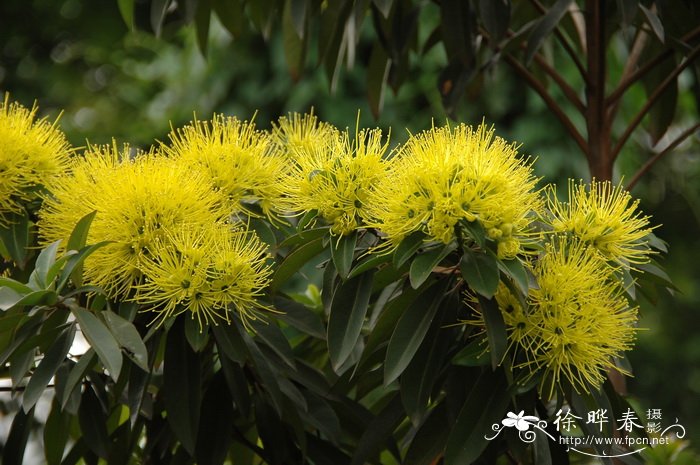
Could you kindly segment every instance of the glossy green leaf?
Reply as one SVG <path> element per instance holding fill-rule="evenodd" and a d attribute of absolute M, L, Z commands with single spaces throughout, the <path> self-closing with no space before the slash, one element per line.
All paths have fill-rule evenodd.
<path fill-rule="evenodd" d="M 163 385 L 165 404 L 168 413 L 167 420 L 175 435 L 190 454 L 194 454 L 200 417 L 201 387 L 200 360 L 198 355 L 191 348 L 186 339 L 184 332 L 184 320 L 177 319 L 168 332 L 165 348 L 163 376 Z"/>
<path fill-rule="evenodd" d="M 299 38 L 304 38 L 306 18 L 306 15 L 308 7 L 308 0 L 288 0 L 290 4 L 290 14 L 294 28 Z"/>
<path fill-rule="evenodd" d="M 62 412 L 60 405 L 55 399 L 46 421 L 43 434 L 44 446 L 44 455 L 47 465 L 60 465 L 68 440 L 70 431 L 71 416 Z"/>
<path fill-rule="evenodd" d="M 150 3 L 150 23 L 156 37 L 160 37 L 162 29 L 162 25 L 169 6 L 172 0 L 152 0 Z"/>
<path fill-rule="evenodd" d="M 52 243 L 40 252 L 36 260 L 34 273 L 41 289 L 47 288 L 50 283 L 47 282 L 47 277 L 49 270 L 56 261 L 57 252 L 61 241 L 57 241 Z"/>
<path fill-rule="evenodd" d="M 388 18 L 391 11 L 392 3 L 393 5 L 393 0 L 372 0 L 372 1 L 376 7 L 377 7 L 384 17 L 384 18 Z"/>
<path fill-rule="evenodd" d="M 29 242 L 29 234 L 30 224 L 26 213 L 22 214 L 16 214 L 9 218 L 9 225 L 5 227 L 0 227 L 0 238 L 10 256 L 15 262 L 20 269 L 24 269 L 27 258 L 27 249 Z"/>
<path fill-rule="evenodd" d="M 21 295 L 29 294 L 29 293 L 33 292 L 33 289 L 27 286 L 27 285 L 8 277 L 0 277 L 0 289 L 6 287 L 12 290 Z"/>
<path fill-rule="evenodd" d="M 196 318 L 194 318 L 194 314 L 190 314 L 184 318 L 185 332 L 185 336 L 192 349 L 196 352 L 201 352 L 207 345 L 209 338 L 209 325 L 200 326 L 200 321 Z"/>
<path fill-rule="evenodd" d="M 26 295 L 19 294 L 10 288 L 5 287 L 0 289 L 0 310 L 8 310 L 16 306 L 18 307 L 29 306 L 29 307 L 41 305 L 53 305 L 57 300 L 58 296 L 53 290 L 41 290 L 32 292 Z"/>
<path fill-rule="evenodd" d="M 490 357 L 486 355 L 488 353 L 485 340 L 481 339 L 475 339 L 456 354 L 455 354 L 451 362 L 455 365 L 464 366 L 484 366 L 489 364 Z"/>
<path fill-rule="evenodd" d="M 198 0 L 196 10 L 194 24 L 195 22 L 197 43 L 202 54 L 207 56 L 209 33 L 212 9 L 212 0 Z"/>
<path fill-rule="evenodd" d="M 393 253 L 393 260 L 394 266 L 398 268 L 411 258 L 411 257 L 424 243 L 426 236 L 423 232 L 417 231 L 404 238 Z"/>
<path fill-rule="evenodd" d="M 22 404 L 25 411 L 29 411 L 35 404 L 44 392 L 49 382 L 65 359 L 71 347 L 75 334 L 75 326 L 71 325 L 64 329 L 46 353 L 28 382 L 23 397 Z"/>
<path fill-rule="evenodd" d="M 85 247 L 90 227 L 98 211 L 93 211 L 82 217 L 76 224 L 71 234 L 67 243 L 66 250 L 73 250 L 78 251 Z M 133 1 L 131 6 L 133 9 Z"/>
<path fill-rule="evenodd" d="M 507 350 L 508 344 L 507 333 L 502 313 L 495 299 L 487 299 L 479 294 L 478 299 L 484 320 L 491 359 L 492 368 L 495 369 L 502 362 Z"/>
<path fill-rule="evenodd" d="M 203 396 L 201 416 L 209 420 L 201 422 L 194 455 L 198 465 L 214 465 L 223 464 L 227 456 L 229 446 L 233 437 L 233 412 L 231 400 L 223 374 L 219 372 L 212 380 Z"/>
<path fill-rule="evenodd" d="M 464 279 L 471 289 L 479 294 L 488 298 L 492 297 L 495 293 L 500 279 L 497 260 L 493 255 L 485 253 L 474 252 L 467 249 L 462 257 L 460 264 L 460 269 Z"/>
<path fill-rule="evenodd" d="M 387 448 L 387 444 L 391 439 L 392 433 L 398 426 L 403 419 L 405 415 L 399 394 L 394 394 L 392 398 L 368 425 L 361 437 L 354 451 L 351 464 L 354 465 L 361 465 L 369 462 L 373 462 L 373 458 L 382 450 Z"/>
<path fill-rule="evenodd" d="M 242 368 L 238 363 L 234 362 L 227 358 L 221 358 L 222 369 L 233 401 L 238 412 L 245 418 L 250 417 L 251 403 L 251 397 L 247 382 L 246 376 Z"/>
<path fill-rule="evenodd" d="M 411 361 L 423 340 L 437 312 L 441 301 L 444 297 L 445 286 L 439 286 L 433 285 L 419 296 L 404 312 L 400 318 L 389 341 L 384 368 L 384 384 L 388 385 L 402 373 Z"/>
<path fill-rule="evenodd" d="M 391 66 L 391 61 L 386 51 L 380 42 L 376 42 L 373 47 L 367 67 L 367 81 L 366 85 L 368 102 L 373 115 L 377 119 L 382 110 L 384 102 L 384 95 Z"/>
<path fill-rule="evenodd" d="M 351 268 L 357 241 L 357 232 L 337 238 L 331 238 L 330 247 L 332 259 L 340 277 L 345 280 L 347 278 Z"/>
<path fill-rule="evenodd" d="M 516 259 L 502 260 L 498 260 L 498 266 L 505 274 L 509 276 L 522 292 L 527 295 L 529 288 L 529 279 L 527 271 L 519 259 L 515 258 Z"/>
<path fill-rule="evenodd" d="M 67 283 L 71 278 L 76 288 L 82 287 L 82 278 L 83 264 L 86 258 L 99 249 L 109 244 L 109 241 L 104 241 L 80 249 L 77 253 L 70 256 L 67 261 L 60 274 L 56 289 L 60 291 Z"/>
<path fill-rule="evenodd" d="M 235 39 L 242 34 L 246 26 L 247 20 L 244 9 L 244 3 L 240 0 L 213 0 L 213 8 L 217 15 L 221 23 Z"/>
<path fill-rule="evenodd" d="M 264 322 L 251 321 L 254 330 L 256 339 L 260 341 L 272 350 L 291 369 L 295 369 L 296 367 L 294 354 L 288 340 L 274 321 L 268 322 Z"/>
<path fill-rule="evenodd" d="M 484 436 L 491 431 L 491 425 L 503 419 L 510 400 L 510 396 L 504 375 L 499 371 L 495 372 L 483 371 L 469 393 L 458 415 L 455 423 L 449 434 L 445 454 L 445 465 L 464 465 L 473 463 L 481 454 L 488 444 Z"/>
<path fill-rule="evenodd" d="M 129 377 L 127 389 L 127 404 L 129 411 L 130 422 L 132 426 L 135 425 L 137 419 L 140 414 L 147 396 L 149 395 L 147 391 L 149 381 L 151 376 L 150 373 L 139 369 L 132 368 L 129 373 Z"/>
<path fill-rule="evenodd" d="M 23 409 L 19 409 L 16 413 L 11 425 L 10 430 L 2 450 L 2 465 L 22 465 L 26 462 L 23 460 L 28 439 L 33 428 L 34 414 L 34 409 L 30 409 L 27 413 Z"/>
<path fill-rule="evenodd" d="M 479 7 L 481 18 L 487 31 L 490 35 L 489 42 L 497 43 L 505 34 L 509 27 L 511 10 L 511 0 L 479 0 Z"/>
<path fill-rule="evenodd" d="M 116 381 L 120 375 L 123 360 L 122 353 L 116 340 L 104 323 L 97 318 L 93 313 L 77 306 L 72 306 L 71 311 L 79 324 L 83 334 L 96 353 L 111 377 Z"/>
<path fill-rule="evenodd" d="M 348 275 L 349 279 L 355 277 L 371 269 L 375 269 L 386 263 L 392 261 L 392 254 L 380 254 L 378 255 L 369 255 L 363 259 L 359 260 L 355 267 L 352 269 Z"/>
<path fill-rule="evenodd" d="M 281 297 L 273 299 L 274 308 L 283 313 L 276 315 L 276 318 L 305 333 L 319 339 L 326 339 L 326 332 L 319 316 L 305 306 L 292 300 Z"/>
<path fill-rule="evenodd" d="M 273 276 L 271 286 L 273 289 L 277 289 L 289 279 L 305 264 L 324 250 L 323 238 L 319 238 L 306 243 L 288 254 L 279 266 Z"/>
<path fill-rule="evenodd" d="M 527 67 L 529 65 L 544 41 L 552 32 L 557 26 L 567 11 L 573 0 L 557 0 L 547 12 L 536 23 L 528 36 L 525 60 Z"/>
<path fill-rule="evenodd" d="M 88 386 L 83 392 L 78 413 L 78 419 L 82 435 L 82 439 L 90 450 L 100 457 L 106 459 L 109 453 L 110 443 L 107 427 L 107 416 L 94 390 L 97 386 Z"/>
<path fill-rule="evenodd" d="M 212 326 L 212 331 L 216 340 L 219 352 L 224 354 L 230 360 L 243 364 L 245 362 L 248 355 L 248 350 L 240 332 L 240 330 L 236 323 L 229 325 L 218 325 Z"/>
<path fill-rule="evenodd" d="M 449 419 L 446 409 L 446 402 L 441 402 L 438 406 L 433 409 L 418 430 L 410 444 L 403 463 L 406 465 L 433 465 L 443 453 L 447 440 L 446 430 L 450 424 Z"/>
<path fill-rule="evenodd" d="M 90 348 L 84 353 L 74 365 L 70 371 L 64 383 L 57 383 L 57 391 L 56 393 L 60 401 L 61 408 L 64 409 L 68 403 L 74 391 L 79 390 L 80 383 L 85 377 L 87 373 L 97 362 L 97 358 L 94 349 Z"/>
<path fill-rule="evenodd" d="M 306 49 L 306 44 L 304 40 L 304 18 L 302 17 L 301 24 L 297 23 L 297 19 L 294 16 L 294 3 L 302 2 L 304 0 L 288 0 L 285 2 L 282 19 L 283 46 L 288 69 L 293 80 L 298 80 L 303 72 Z"/>
<path fill-rule="evenodd" d="M 337 370 L 349 357 L 358 341 L 367 312 L 372 286 L 373 273 L 369 272 L 344 282 L 334 293 L 331 304 L 331 311 L 329 316 L 327 337 L 329 354 L 333 367 Z"/>
<path fill-rule="evenodd" d="M 117 0 L 119 10 L 122 17 L 124 21 L 129 28 L 133 29 L 134 25 L 134 6 L 135 0 Z"/>
<path fill-rule="evenodd" d="M 101 312 L 109 328 L 119 344 L 136 364 L 145 371 L 149 371 L 148 362 L 148 355 L 146 347 L 137 329 L 132 323 L 111 311 L 107 311 Z"/>
<path fill-rule="evenodd" d="M 414 258 L 410 266 L 409 275 L 411 286 L 415 289 L 419 288 L 428 278 L 431 274 L 434 268 L 439 265 L 444 258 L 457 248 L 456 243 L 450 243 L 443 247 L 439 247 L 420 254 Z"/>

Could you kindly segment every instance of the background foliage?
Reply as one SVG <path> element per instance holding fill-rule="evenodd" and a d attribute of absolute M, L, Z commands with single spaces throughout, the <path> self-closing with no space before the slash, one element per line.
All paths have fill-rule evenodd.
<path fill-rule="evenodd" d="M 383 110 L 375 124 L 371 114 L 380 108 L 376 80 L 370 65 L 379 40 L 369 19 L 356 32 L 355 67 L 333 67 L 317 47 L 308 47 L 305 62 L 290 60 L 288 24 L 256 22 L 249 7 L 239 32 L 234 24 L 221 25 L 216 4 L 205 41 L 202 22 L 182 28 L 183 16 L 173 10 L 162 16 L 162 24 L 153 20 L 154 5 L 164 7 L 167 2 L 134 2 L 136 31 L 127 31 L 116 1 L 35 1 L 28 7 L 25 2 L 3 1 L 0 35 L 0 89 L 29 106 L 37 96 L 43 111 L 53 115 L 65 108 L 61 123 L 73 144 L 82 145 L 88 136 L 91 142 L 106 142 L 113 136 L 143 146 L 166 136 L 170 122 L 176 127 L 192 118 L 192 111 L 205 118 L 216 110 L 246 118 L 257 111 L 256 121 L 263 126 L 278 115 L 314 106 L 320 117 L 342 127 L 354 125 L 356 108 L 361 108 L 362 124 L 417 130 L 428 128 L 432 117 L 443 122 L 448 112 L 461 121 L 478 122 L 484 116 L 506 138 L 524 142 L 523 151 L 539 156 L 536 168 L 549 178 L 586 177 L 587 166 L 576 145 L 547 106 L 507 67 L 486 67 L 470 80 L 461 75 L 474 72 L 455 65 L 449 44 L 426 47 L 418 54 L 413 47 L 398 47 L 398 72 L 386 77 L 395 85 L 384 92 Z M 663 158 L 635 187 L 634 194 L 643 199 L 642 209 L 662 225 L 656 233 L 673 245 L 664 264 L 682 293 L 644 306 L 642 326 L 652 329 L 641 333 L 637 349 L 630 355 L 636 374 L 628 389 L 641 405 L 658 408 L 681 419 L 694 439 L 700 438 L 700 424 L 692 424 L 699 416 L 700 342 L 690 329 L 698 326 L 700 306 L 697 235 L 700 230 L 700 173 L 696 135 Z M 678 134 L 697 122 L 698 105 L 693 90 L 698 88 L 697 64 L 679 75 L 676 102 L 668 119 L 669 134 Z M 641 129 L 621 152 L 614 176 L 630 178 L 647 158 L 660 151 Z M 413 3 L 394 1 L 393 15 L 403 3 L 406 20 L 414 21 L 418 45 L 430 41 L 431 32 L 440 22 L 440 8 L 431 3 L 420 3 L 420 15 L 411 16 Z M 696 18 L 692 2 L 656 2 L 668 38 L 679 20 Z M 631 88 L 619 111 L 620 118 L 629 122 L 649 94 L 641 84 Z M 615 41 L 609 52 L 611 80 L 621 73 L 626 55 Z M 642 9 L 635 9 L 634 20 L 658 36 L 655 22 Z M 445 80 L 466 81 L 458 93 L 445 92 Z M 575 67 L 560 59 L 557 66 L 563 76 L 575 76 Z M 266 10 L 272 18 L 285 18 L 285 4 Z M 565 109 L 571 103 L 558 91 L 551 97 Z M 490 56 L 481 54 L 466 63 L 484 65 Z M 559 58 L 563 53 L 559 48 L 543 48 L 543 52 Z M 381 21 L 382 5 L 393 2 L 371 2 Z M 394 132 L 393 141 L 403 140 L 406 134 Z M 654 4 L 643 2 L 647 11 L 654 11 Z M 200 56 L 206 42 L 207 58 Z M 310 19 L 317 5 L 306 12 Z M 653 128 L 652 121 L 645 121 L 645 128 Z M 237 31 L 234 39 L 225 29 Z M 151 32 L 158 32 L 164 40 L 155 38 Z M 620 6 L 638 2 L 615 2 Z M 392 37 L 402 37 L 396 29 Z"/>

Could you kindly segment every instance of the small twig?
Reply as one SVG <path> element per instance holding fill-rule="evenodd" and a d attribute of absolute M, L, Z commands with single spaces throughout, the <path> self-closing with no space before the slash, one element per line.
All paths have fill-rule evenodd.
<path fill-rule="evenodd" d="M 537 64 L 542 68 L 545 73 L 553 79 L 562 91 L 563 93 L 579 112 L 583 114 L 586 111 L 583 103 L 576 92 L 564 79 L 556 70 L 549 65 L 541 54 L 535 54 L 534 59 Z"/>
<path fill-rule="evenodd" d="M 617 87 L 607 98 L 607 104 L 611 105 L 621 98 L 622 94 L 631 86 L 659 64 L 672 56 L 675 51 L 673 48 L 668 48 L 647 62 L 635 72 L 625 78 L 624 74 L 619 85 Z M 700 35 L 700 25 L 680 39 L 681 42 L 687 42 L 695 38 Z"/>
<path fill-rule="evenodd" d="M 568 40 L 562 33 L 558 27 L 554 27 L 554 34 L 578 70 L 587 85 L 589 77 L 582 63 L 579 58 L 578 54 Z M 530 0 L 530 2 L 541 14 L 545 14 L 548 10 L 537 0 Z"/>
<path fill-rule="evenodd" d="M 685 130 L 664 149 L 648 160 L 635 174 L 629 183 L 627 184 L 626 189 L 629 191 L 636 185 L 643 175 L 647 173 L 656 162 L 669 153 L 694 133 L 700 129 L 700 123 L 696 123 L 696 124 Z"/>
<path fill-rule="evenodd" d="M 527 82 L 538 94 L 552 112 L 559 120 L 584 153 L 587 153 L 587 144 L 572 122 L 555 101 L 540 82 L 515 58 L 509 54 L 505 54 L 504 59 L 512 68 L 524 78 Z"/>
<path fill-rule="evenodd" d="M 628 81 L 633 73 L 645 48 L 649 38 L 649 34 L 643 29 L 638 29 L 631 48 L 628 58 L 626 62 L 620 79 L 620 83 L 624 83 Z M 620 104 L 624 89 L 619 93 L 617 97 L 613 98 L 613 95 L 617 93 L 621 86 L 620 85 L 606 100 L 605 104 L 609 107 L 608 112 L 608 120 L 613 121 Z"/>
<path fill-rule="evenodd" d="M 700 46 L 698 46 L 687 56 L 685 60 L 674 69 L 672 73 L 667 76 L 648 98 L 644 105 L 634 118 L 618 141 L 613 149 L 611 156 L 612 160 L 615 160 L 622 148 L 638 125 L 646 115 L 651 107 L 660 97 L 670 84 L 674 82 L 677 77 L 685 68 L 691 64 L 700 52 Z"/>

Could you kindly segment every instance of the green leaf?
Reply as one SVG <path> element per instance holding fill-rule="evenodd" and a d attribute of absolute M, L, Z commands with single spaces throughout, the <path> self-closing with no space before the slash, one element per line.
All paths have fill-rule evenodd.
<path fill-rule="evenodd" d="M 445 402 L 441 402 L 438 406 L 433 409 L 418 430 L 410 444 L 403 463 L 406 465 L 429 465 L 434 464 L 443 453 L 447 440 L 446 430 L 450 423 Z"/>
<path fill-rule="evenodd" d="M 288 255 L 284 259 L 277 269 L 272 279 L 271 288 L 277 289 L 290 278 L 305 264 L 311 259 L 321 253 L 324 249 L 323 238 L 318 238 L 307 243 L 294 250 Z"/>
<path fill-rule="evenodd" d="M 479 294 L 488 298 L 492 297 L 495 293 L 500 279 L 497 260 L 493 255 L 485 253 L 474 252 L 467 248 L 460 262 L 460 269 L 464 279 L 471 289 Z"/>
<path fill-rule="evenodd" d="M 337 370 L 349 357 L 358 341 L 367 312 L 372 286 L 373 272 L 368 272 L 345 282 L 334 292 L 331 304 L 331 309 L 329 317 L 327 335 L 329 354 L 333 367 Z"/>
<path fill-rule="evenodd" d="M 266 244 L 271 247 L 275 247 L 276 245 L 277 239 L 274 232 L 270 226 L 267 221 L 259 218 L 250 218 L 249 222 L 249 226 L 250 230 L 254 231 L 259 239 Z"/>
<path fill-rule="evenodd" d="M 536 22 L 529 35 L 527 41 L 525 61 L 528 67 L 545 39 L 556 27 L 566 13 L 573 0 L 557 0 L 557 2 L 547 11 L 545 15 Z"/>
<path fill-rule="evenodd" d="M 431 394 L 437 378 L 446 361 L 446 357 L 452 337 L 453 328 L 443 326 L 443 322 L 449 324 L 443 316 L 445 307 L 452 308 L 458 307 L 458 297 L 455 293 L 454 297 L 443 302 L 443 310 L 434 318 L 429 330 L 414 357 L 401 376 L 400 391 L 404 407 L 412 422 L 417 425 L 428 408 Z"/>
<path fill-rule="evenodd" d="M 67 261 L 61 272 L 56 288 L 58 291 L 62 290 L 70 278 L 77 289 L 82 286 L 82 278 L 83 264 L 86 258 L 100 248 L 112 243 L 108 241 L 104 241 L 99 243 L 88 246 L 81 249 L 77 253 L 70 256 Z"/>
<path fill-rule="evenodd" d="M 34 409 L 30 409 L 27 413 L 23 409 L 19 409 L 16 413 L 11 425 L 8 437 L 3 446 L 2 455 L 2 461 L 3 465 L 24 465 L 23 459 L 27 442 L 30 434 L 33 428 L 34 414 Z"/>
<path fill-rule="evenodd" d="M 24 269 L 27 258 L 27 249 L 29 242 L 29 232 L 30 224 L 26 212 L 23 214 L 18 214 L 12 215 L 9 219 L 9 226 L 5 227 L 0 227 L 0 239 L 3 243 L 10 256 L 15 262 L 20 269 Z"/>
<path fill-rule="evenodd" d="M 195 16 L 195 22 L 197 42 L 202 55 L 207 56 L 208 41 L 212 8 L 212 0 L 198 0 Z"/>
<path fill-rule="evenodd" d="M 79 251 L 86 245 L 90 226 L 98 211 L 94 211 L 82 217 L 76 224 L 69 238 L 67 245 L 66 250 L 72 250 Z M 133 9 L 133 2 L 131 6 Z"/>
<path fill-rule="evenodd" d="M 431 274 L 434 268 L 448 255 L 458 247 L 455 243 L 450 243 L 443 247 L 439 247 L 423 253 L 415 257 L 410 266 L 409 275 L 411 286 L 415 289 L 419 288 L 428 278 Z"/>
<path fill-rule="evenodd" d="M 493 370 L 500 365 L 506 353 L 508 345 L 507 333 L 502 314 L 495 299 L 487 299 L 480 295 L 477 296 L 484 319 L 491 358 L 491 362 Z"/>
<path fill-rule="evenodd" d="M 229 359 L 241 364 L 245 363 L 248 354 L 248 350 L 238 327 L 235 323 L 230 325 L 218 325 L 212 326 L 212 331 L 216 340 L 219 352 L 224 354 Z"/>
<path fill-rule="evenodd" d="M 393 253 L 393 262 L 395 267 L 398 268 L 411 258 L 411 257 L 424 243 L 426 236 L 423 232 L 417 231 L 404 238 Z"/>
<path fill-rule="evenodd" d="M 296 369 L 295 357 L 289 342 L 275 322 L 266 322 L 252 321 L 251 324 L 255 333 L 256 338 L 260 340 L 276 354 L 278 355 L 283 362 L 289 366 L 292 370 Z"/>
<path fill-rule="evenodd" d="M 45 391 L 47 385 L 65 359 L 71 347 L 75 334 L 75 325 L 71 325 L 64 329 L 46 353 L 33 374 L 31 376 L 24 392 L 22 404 L 25 411 L 32 409 L 38 400 Z"/>
<path fill-rule="evenodd" d="M 175 320 L 167 335 L 164 358 L 163 385 L 166 411 L 168 412 L 167 420 L 176 436 L 181 442 L 183 446 L 190 454 L 194 454 L 200 417 L 201 385 L 200 360 L 197 353 L 193 351 L 185 339 L 183 318 Z"/>
<path fill-rule="evenodd" d="M 0 310 L 8 310 L 16 306 L 20 307 L 25 306 L 53 305 L 57 300 L 58 296 L 53 290 L 41 290 L 32 292 L 26 295 L 21 295 L 7 287 L 5 287 L 0 289 Z"/>
<path fill-rule="evenodd" d="M 100 457 L 106 459 L 109 453 L 110 445 L 109 437 L 106 424 L 107 422 L 107 417 L 101 403 L 94 390 L 98 387 L 94 385 L 86 387 L 81 398 L 80 406 L 78 412 L 78 419 L 83 440 L 89 449 Z"/>
<path fill-rule="evenodd" d="M 369 60 L 367 67 L 367 81 L 366 85 L 368 102 L 373 115 L 377 119 L 382 110 L 384 101 L 384 95 L 391 65 L 391 61 L 386 51 L 380 42 L 375 42 Z"/>
<path fill-rule="evenodd" d="M 331 237 L 331 244 L 330 248 L 331 252 L 331 256 L 338 273 L 343 280 L 347 279 L 349 273 L 352 265 L 357 238 L 357 232 L 355 232 L 337 239 Z"/>
<path fill-rule="evenodd" d="M 56 399 L 54 399 L 51 410 L 46 421 L 43 434 L 44 444 L 44 454 L 47 465 L 60 465 L 70 432 L 71 416 L 64 413 Z"/>
<path fill-rule="evenodd" d="M 357 276 L 361 274 L 370 269 L 374 269 L 378 268 L 382 265 L 392 260 L 392 255 L 388 254 L 381 254 L 379 255 L 370 255 L 359 261 L 357 265 L 352 269 L 348 275 L 348 278 L 352 278 Z"/>
<path fill-rule="evenodd" d="M 658 15 L 654 12 L 640 3 L 639 7 L 643 13 L 647 20 L 647 22 L 656 36 L 662 44 L 665 43 L 665 34 L 663 25 Z"/>
<path fill-rule="evenodd" d="M 126 352 L 129 357 L 141 368 L 145 371 L 149 371 L 148 360 L 148 355 L 146 347 L 137 329 L 132 323 L 111 311 L 109 310 L 101 312 L 109 328 L 119 344 Z"/>
<path fill-rule="evenodd" d="M 486 351 L 484 341 L 483 339 L 475 339 L 456 354 L 454 356 L 452 360 L 452 364 L 460 366 L 483 366 L 488 364 L 488 357 L 485 356 L 487 351 Z"/>
<path fill-rule="evenodd" d="M 79 324 L 83 334 L 94 350 L 112 378 L 116 381 L 120 375 L 123 360 L 121 351 L 116 340 L 105 325 L 91 312 L 77 306 L 72 306 L 71 310 Z"/>
<path fill-rule="evenodd" d="M 61 408 L 64 409 L 70 399 L 72 394 L 76 389 L 81 381 L 85 378 L 86 374 L 94 365 L 97 361 L 97 358 L 94 349 L 90 348 L 81 356 L 78 361 L 71 370 L 65 382 L 66 383 L 57 384 L 57 396 L 59 397 Z"/>
<path fill-rule="evenodd" d="M 134 4 L 135 0 L 117 0 L 120 13 L 124 21 L 129 28 L 132 29 L 134 28 Z"/>
<path fill-rule="evenodd" d="M 286 0 L 284 7 L 282 21 L 283 47 L 285 52 L 285 56 L 290 74 L 293 80 L 298 80 L 303 71 L 305 58 L 306 46 L 304 39 L 304 17 L 301 18 L 301 24 L 297 23 L 297 18 L 294 17 L 294 3 L 304 3 L 300 0 Z"/>
<path fill-rule="evenodd" d="M 510 21 L 511 7 L 511 0 L 479 0 L 479 9 L 481 14 L 481 18 L 487 31 L 489 32 L 490 36 L 489 42 L 498 43 L 508 29 Z"/>
<path fill-rule="evenodd" d="M 200 326 L 200 323 L 198 319 L 194 318 L 194 314 L 190 314 L 189 317 L 184 318 L 185 330 L 185 336 L 192 349 L 196 352 L 202 352 L 206 346 L 209 338 L 208 325 Z"/>
<path fill-rule="evenodd" d="M 33 292 L 33 289 L 26 285 L 20 282 L 15 280 L 8 277 L 0 277 L 0 288 L 6 287 L 12 290 L 21 295 L 29 294 L 29 293 Z"/>
<path fill-rule="evenodd" d="M 408 307 L 400 318 L 389 341 L 384 368 L 384 384 L 388 385 L 402 373 L 411 361 L 423 340 L 437 312 L 440 303 L 444 296 L 445 286 L 432 285 L 424 292 Z"/>
<path fill-rule="evenodd" d="M 224 464 L 230 444 L 233 437 L 233 424 L 231 420 L 234 415 L 232 407 L 231 397 L 228 392 L 225 379 L 222 373 L 218 372 L 211 381 L 208 388 L 203 397 L 201 417 L 208 420 L 201 423 L 195 450 L 195 457 L 197 465 L 207 465 Z"/>
<path fill-rule="evenodd" d="M 393 2 L 393 0 L 372 0 L 374 4 L 378 9 L 380 11 L 384 18 L 388 18 L 390 13 Z"/>
<path fill-rule="evenodd" d="M 510 277 L 513 281 L 526 296 L 529 290 L 529 279 L 527 271 L 519 259 L 515 258 L 516 259 L 502 260 L 498 260 L 498 266 L 506 275 Z"/>
<path fill-rule="evenodd" d="M 488 444 L 484 436 L 491 431 L 491 425 L 501 420 L 511 399 L 507 387 L 505 377 L 501 371 L 493 372 L 486 370 L 479 377 L 469 393 L 458 415 L 455 423 L 449 434 L 445 454 L 445 465 L 463 465 L 472 463 L 479 457 Z"/>
<path fill-rule="evenodd" d="M 290 15 L 296 32 L 299 37 L 303 39 L 305 30 L 306 14 L 308 7 L 308 0 L 288 0 L 290 4 Z"/>
<path fill-rule="evenodd" d="M 54 242 L 42 250 L 38 256 L 35 265 L 35 269 L 33 274 L 35 274 L 41 289 L 45 289 L 51 284 L 47 282 L 48 271 L 56 261 L 57 253 L 61 240 Z"/>
<path fill-rule="evenodd" d="M 273 299 L 274 308 L 282 312 L 276 318 L 305 333 L 319 339 L 326 339 L 326 332 L 320 317 L 305 306 L 287 298 L 278 297 Z"/>
<path fill-rule="evenodd" d="M 213 8 L 222 24 L 235 39 L 242 34 L 246 25 L 247 18 L 246 20 L 244 9 L 244 3 L 240 0 L 214 0 L 213 4 Z"/>
<path fill-rule="evenodd" d="M 392 433 L 396 429 L 403 419 L 405 414 L 401 402 L 400 395 L 394 394 L 392 398 L 368 425 L 361 437 L 354 452 L 351 465 L 361 465 L 369 462 L 373 462 L 372 458 L 378 455 L 382 450 L 387 449 L 387 444 L 391 439 Z"/>

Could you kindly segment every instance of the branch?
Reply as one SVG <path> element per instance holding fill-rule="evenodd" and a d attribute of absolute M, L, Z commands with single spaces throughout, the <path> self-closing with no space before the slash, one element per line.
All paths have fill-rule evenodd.
<path fill-rule="evenodd" d="M 667 76 L 648 98 L 644 105 L 634 118 L 618 141 L 613 149 L 612 155 L 612 159 L 615 160 L 622 148 L 629 138 L 632 133 L 640 123 L 651 107 L 655 103 L 670 84 L 674 82 L 677 77 L 687 66 L 691 64 L 700 52 L 700 45 L 689 54 L 683 62 L 679 64 L 669 76 Z"/>
<path fill-rule="evenodd" d="M 681 143 L 699 129 L 700 129 L 700 123 L 696 123 L 696 124 L 685 130 L 663 150 L 655 155 L 644 164 L 635 174 L 626 187 L 626 191 L 630 191 L 636 185 L 643 175 L 647 173 L 655 163 L 659 161 L 663 157 L 674 149 Z"/>
<path fill-rule="evenodd" d="M 587 144 L 572 122 L 562 110 L 543 86 L 519 61 L 509 54 L 505 54 L 504 59 L 521 77 L 525 79 L 532 89 L 536 91 L 551 111 L 556 116 L 584 153 L 587 153 Z"/>
<path fill-rule="evenodd" d="M 541 54 L 537 53 L 534 57 L 535 61 L 544 71 L 549 76 L 555 81 L 563 93 L 575 107 L 582 114 L 586 111 L 583 103 L 576 92 L 564 79 L 556 70 L 549 65 Z"/>
<path fill-rule="evenodd" d="M 644 29 L 640 28 L 637 31 L 620 79 L 620 83 L 625 83 L 634 72 L 634 68 L 638 65 L 639 60 L 649 39 L 649 35 Z M 626 89 L 622 89 L 621 93 L 616 97 L 612 96 L 617 93 L 621 86 L 620 86 L 610 96 L 606 98 L 605 106 L 609 107 L 608 112 L 608 121 L 613 121 L 621 102 L 620 96 L 621 97 Z"/>
<path fill-rule="evenodd" d="M 554 34 L 578 70 L 583 79 L 586 84 L 588 83 L 588 75 L 583 64 L 580 60 L 578 54 L 568 40 L 562 33 L 558 27 L 554 27 Z M 548 10 L 537 0 L 530 0 L 530 2 L 541 14 L 545 14 Z"/>
<path fill-rule="evenodd" d="M 607 104 L 611 105 L 623 95 L 626 90 L 645 75 L 651 70 L 665 60 L 671 57 L 675 50 L 672 48 L 668 48 L 647 62 L 635 72 L 625 78 L 624 76 L 617 88 L 607 97 Z M 687 42 L 694 39 L 698 36 L 700 36 L 700 25 L 680 39 L 681 42 Z"/>

